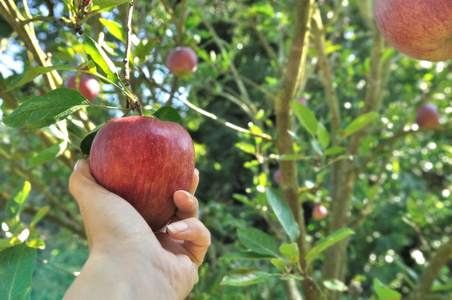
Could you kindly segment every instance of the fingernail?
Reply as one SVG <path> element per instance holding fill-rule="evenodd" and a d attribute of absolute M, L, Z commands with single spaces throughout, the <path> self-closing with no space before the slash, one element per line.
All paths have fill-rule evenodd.
<path fill-rule="evenodd" d="M 197 176 L 199 176 L 199 170 L 195 168 L 194 171 Z"/>
<path fill-rule="evenodd" d="M 76 170 L 78 166 L 80 161 L 78 160 L 75 165 L 74 168 L 74 172 Z"/>
<path fill-rule="evenodd" d="M 176 234 L 186 230 L 188 227 L 188 225 L 184 222 L 178 222 L 167 225 L 167 228 L 171 233 Z"/>

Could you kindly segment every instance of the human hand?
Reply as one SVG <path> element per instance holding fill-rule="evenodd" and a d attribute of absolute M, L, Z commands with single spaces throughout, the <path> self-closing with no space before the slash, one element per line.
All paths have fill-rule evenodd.
<path fill-rule="evenodd" d="M 153 232 L 143 218 L 128 202 L 97 184 L 91 174 L 88 160 L 83 160 L 78 162 L 70 179 L 69 186 L 71 192 L 77 200 L 86 229 L 90 251 L 90 255 L 79 275 L 68 290 L 64 299 L 182 299 L 187 296 L 198 279 L 198 268 L 203 260 L 210 242 L 210 232 L 197 218 L 198 210 L 198 200 L 193 196 L 200 178 L 195 171 L 193 183 L 189 191 L 177 191 L 174 195 L 174 201 L 177 208 L 176 214 L 166 231 Z"/>

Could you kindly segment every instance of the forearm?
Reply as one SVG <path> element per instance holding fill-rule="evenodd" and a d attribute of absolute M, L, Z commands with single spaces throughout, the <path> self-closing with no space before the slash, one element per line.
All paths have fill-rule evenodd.
<path fill-rule="evenodd" d="M 179 298 L 174 292 L 164 276 L 156 270 L 155 272 L 148 269 L 153 267 L 149 266 L 144 263 L 137 265 L 137 268 L 131 268 L 130 264 L 122 262 L 116 262 L 109 258 L 92 256 L 91 255 L 78 276 L 67 291 L 63 300 L 77 300 L 81 299 L 88 300 L 100 300 L 104 299 L 113 300 L 131 299 L 135 300 L 144 299 L 148 300 L 171 299 L 178 300 Z M 147 271 L 142 269 L 147 268 Z M 151 278 L 149 274 L 153 275 Z"/>

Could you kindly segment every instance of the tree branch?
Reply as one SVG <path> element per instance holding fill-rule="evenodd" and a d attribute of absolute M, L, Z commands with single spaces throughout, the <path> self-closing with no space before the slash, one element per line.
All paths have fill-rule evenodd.
<path fill-rule="evenodd" d="M 309 43 L 309 30 L 311 25 L 313 0 L 298 0 L 297 5 L 292 43 L 287 59 L 287 63 L 276 99 L 275 106 L 277 138 L 277 146 L 279 155 L 289 155 L 294 153 L 292 137 L 289 132 L 292 128 L 292 114 L 291 105 L 302 81 L 304 74 Z M 296 221 L 300 229 L 300 235 L 297 241 L 300 254 L 300 265 L 306 275 L 305 279 L 301 282 L 306 299 L 323 299 L 324 295 L 306 270 L 307 264 L 305 258 L 309 246 L 306 242 L 306 231 L 303 213 L 300 203 L 298 190 L 299 190 L 296 166 L 295 161 L 280 161 L 281 179 L 280 186 L 283 195 L 292 211 Z"/>
<path fill-rule="evenodd" d="M 86 238 L 86 233 L 84 227 L 80 227 L 72 223 L 67 221 L 67 218 L 62 218 L 56 214 L 49 210 L 43 219 L 50 222 L 55 224 L 62 228 L 64 228 L 78 235 L 82 238 Z M 26 204 L 22 212 L 33 216 L 38 212 L 40 208 L 33 206 L 29 204 Z M 11 196 L 5 193 L 0 193 L 0 207 L 3 209 L 7 202 L 10 197 Z"/>
<path fill-rule="evenodd" d="M 203 115 L 225 126 L 240 132 L 248 134 L 252 136 L 262 137 L 264 140 L 271 141 L 273 140 L 271 136 L 267 134 L 263 133 L 262 134 L 254 133 L 249 130 L 243 128 L 226 121 L 218 117 L 212 113 L 206 111 L 200 108 L 188 101 L 184 99 L 175 96 L 174 98 L 180 101 L 186 105 L 190 108 Z M 141 70 L 140 70 L 142 77 L 147 81 L 150 86 L 157 87 L 167 94 L 172 93 L 169 91 L 165 88 L 157 83 L 152 77 L 147 77 L 145 73 Z"/>
<path fill-rule="evenodd" d="M 426 296 L 430 290 L 433 285 L 434 280 L 437 278 L 440 271 L 443 266 L 451 259 L 452 253 L 452 236 L 449 236 L 449 241 L 441 246 L 436 253 L 431 259 L 428 264 L 428 265 L 418 280 L 415 290 L 410 294 L 409 299 L 412 300 L 421 300 L 426 299 Z"/>
<path fill-rule="evenodd" d="M 331 126 L 330 136 L 332 146 L 337 146 L 338 140 L 335 131 L 341 128 L 341 118 L 338 98 L 334 86 L 333 73 L 330 66 L 326 52 L 325 37 L 325 29 L 323 26 L 320 11 L 316 6 L 313 19 L 313 28 L 314 44 L 319 62 L 320 71 L 323 78 L 322 82 L 324 87 L 325 96 L 329 109 L 331 117 Z"/>

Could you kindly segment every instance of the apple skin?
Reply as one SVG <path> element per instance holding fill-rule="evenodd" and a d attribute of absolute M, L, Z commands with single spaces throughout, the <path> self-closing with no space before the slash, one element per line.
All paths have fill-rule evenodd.
<path fill-rule="evenodd" d="M 274 181 L 278 184 L 280 183 L 281 179 L 281 172 L 279 169 L 275 171 L 273 175 Z"/>
<path fill-rule="evenodd" d="M 376 22 L 381 33 L 388 43 L 397 50 L 411 57 L 419 60 L 436 61 L 442 61 L 452 58 L 452 1 L 448 0 L 375 0 L 374 5 L 374 13 Z"/>
<path fill-rule="evenodd" d="M 428 104 L 419 108 L 416 112 L 416 117 L 415 121 L 418 126 L 422 128 L 434 128 L 439 126 L 439 116 L 437 106 L 432 104 Z"/>
<path fill-rule="evenodd" d="M 182 77 L 194 72 L 197 68 L 197 57 L 194 51 L 187 47 L 178 47 L 170 52 L 167 57 L 166 64 L 171 73 L 178 77 Z"/>
<path fill-rule="evenodd" d="M 75 89 L 79 91 L 88 101 L 93 102 L 94 100 L 97 96 L 100 91 L 100 86 L 99 81 L 85 73 L 82 73 L 79 80 L 78 85 L 78 89 L 76 87 L 76 74 L 73 75 L 69 77 L 65 87 Z"/>
<path fill-rule="evenodd" d="M 321 220 L 325 218 L 328 212 L 326 207 L 322 205 L 315 205 L 313 209 L 312 215 L 315 220 Z"/>
<path fill-rule="evenodd" d="M 133 116 L 110 120 L 98 131 L 92 143 L 90 155 L 90 164 L 92 175 L 101 186 L 127 200 L 142 216 L 154 231 L 161 229 L 171 220 L 176 211 L 173 196 L 174 192 L 181 190 L 188 191 L 192 184 L 195 164 L 195 155 L 193 142 L 188 132 L 179 124 L 172 122 L 167 122 L 144 116 Z"/>

